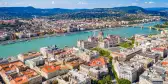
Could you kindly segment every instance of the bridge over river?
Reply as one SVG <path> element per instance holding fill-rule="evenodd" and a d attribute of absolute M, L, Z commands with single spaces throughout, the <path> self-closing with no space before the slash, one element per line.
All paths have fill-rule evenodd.
<path fill-rule="evenodd" d="M 168 28 L 159 28 L 152 26 L 146 26 L 139 24 L 135 24 L 137 25 L 127 25 L 130 27 L 139 28 L 143 29 L 144 28 L 149 28 L 150 30 L 154 29 L 153 30 L 161 31 L 168 30 Z"/>

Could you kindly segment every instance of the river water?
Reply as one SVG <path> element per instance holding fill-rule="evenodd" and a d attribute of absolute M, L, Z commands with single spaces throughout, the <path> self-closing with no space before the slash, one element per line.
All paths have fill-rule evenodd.
<path fill-rule="evenodd" d="M 88 37 L 89 36 L 97 35 L 99 31 L 98 29 L 94 34 L 93 31 L 84 31 L 70 34 L 58 36 L 56 36 L 44 38 L 35 39 L 28 42 L 19 42 L 14 44 L 4 45 L 0 45 L 0 58 L 5 58 L 11 56 L 16 56 L 21 53 L 24 53 L 30 51 L 40 51 L 38 50 L 42 47 L 53 45 L 56 45 L 61 48 L 65 47 L 66 46 L 73 47 L 71 46 L 76 46 L 77 39 L 78 40 L 86 40 Z M 110 34 L 116 35 L 120 35 L 122 37 L 130 37 L 136 34 L 155 34 L 160 33 L 159 31 L 155 30 L 150 30 L 149 28 L 145 28 L 141 29 L 142 28 L 127 27 L 123 27 L 125 28 L 114 28 L 104 29 L 103 31 L 105 35 Z M 152 26 L 156 24 L 160 24 L 164 22 L 158 21 L 156 22 L 141 24 L 145 26 Z"/>

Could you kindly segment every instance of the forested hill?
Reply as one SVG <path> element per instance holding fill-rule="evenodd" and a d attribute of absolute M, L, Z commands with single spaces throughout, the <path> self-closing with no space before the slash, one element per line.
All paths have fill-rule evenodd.
<path fill-rule="evenodd" d="M 59 8 L 47 9 L 43 9 L 31 7 L 0 7 L 0 19 L 4 19 L 17 18 L 31 18 L 35 16 L 55 16 L 65 18 L 61 16 L 69 16 L 77 18 L 79 17 L 80 18 L 85 18 L 90 17 L 92 18 L 97 17 L 95 18 L 103 17 L 120 16 L 123 14 L 130 13 L 136 14 L 137 13 L 151 14 L 156 15 L 166 16 L 167 14 L 166 12 L 154 10 L 145 9 L 140 7 L 134 6 L 130 6 L 126 7 L 121 7 L 107 8 L 103 8 L 87 9 L 63 9 Z"/>

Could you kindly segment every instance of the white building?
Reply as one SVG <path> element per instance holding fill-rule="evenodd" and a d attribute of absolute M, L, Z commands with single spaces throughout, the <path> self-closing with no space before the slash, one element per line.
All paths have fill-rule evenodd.
<path fill-rule="evenodd" d="M 167 57 L 168 53 L 168 49 L 164 47 L 155 47 L 151 49 L 151 52 L 158 54 L 163 58 Z"/>
<path fill-rule="evenodd" d="M 54 57 L 54 55 L 53 51 L 59 51 L 59 50 L 56 45 L 54 45 L 52 46 L 44 47 L 40 48 L 40 51 L 44 57 L 45 58 L 50 57 Z"/>
<path fill-rule="evenodd" d="M 8 35 L 7 34 L 6 32 L 0 31 L 0 41 L 4 41 Z"/>
<path fill-rule="evenodd" d="M 128 61 L 129 60 L 137 54 L 142 53 L 142 49 L 136 48 L 132 48 L 134 49 L 120 49 L 120 51 L 118 52 L 113 52 L 112 51 L 111 56 L 113 56 L 113 58 L 116 58 L 120 61 Z"/>
<path fill-rule="evenodd" d="M 145 71 L 141 76 L 140 74 L 139 84 L 163 84 L 163 80 L 161 76 L 154 70 L 149 70 Z"/>
<path fill-rule="evenodd" d="M 69 73 L 65 75 L 57 77 L 58 83 L 59 84 L 91 84 L 91 79 L 87 74 L 80 71 L 75 70 L 71 70 L 70 72 L 69 70 Z"/>
<path fill-rule="evenodd" d="M 99 41 L 99 47 L 103 48 L 107 48 L 114 47 L 118 45 L 119 45 L 120 41 L 121 43 L 121 38 L 118 36 L 112 35 L 108 35 L 107 37 L 102 40 L 104 41 Z"/>
<path fill-rule="evenodd" d="M 47 58 L 47 54 L 49 49 L 47 48 L 49 47 L 44 47 L 40 48 L 40 51 L 44 57 L 45 58 Z"/>
<path fill-rule="evenodd" d="M 88 65 L 83 65 L 85 64 L 81 65 L 80 66 L 80 71 L 87 73 L 92 79 L 98 80 L 102 78 L 108 74 L 108 69 L 105 58 L 101 57 L 94 59 L 90 61 Z"/>
<path fill-rule="evenodd" d="M 76 51 L 76 56 L 77 56 L 81 59 L 87 62 L 88 62 L 94 58 L 99 57 L 99 53 L 97 51 L 93 51 L 86 49 L 80 49 Z"/>
<path fill-rule="evenodd" d="M 31 59 L 25 61 L 25 64 L 31 68 L 33 69 L 33 68 L 37 66 L 44 65 L 45 64 L 45 60 L 44 60 L 43 56 L 41 56 Z"/>
<path fill-rule="evenodd" d="M 27 60 L 37 57 L 41 56 L 41 53 L 39 52 L 29 52 L 27 53 L 19 54 L 18 57 L 19 60 L 23 62 L 25 62 Z"/>
<path fill-rule="evenodd" d="M 129 80 L 132 82 L 136 82 L 134 81 L 138 80 L 139 76 L 143 71 L 143 65 L 141 63 L 135 62 L 129 62 L 125 63 L 121 62 L 120 63 L 117 61 L 115 61 L 113 62 L 114 68 L 119 78 L 121 78 Z"/>
<path fill-rule="evenodd" d="M 81 48 L 88 49 L 94 48 L 98 46 L 98 38 L 94 37 L 89 37 L 88 40 L 84 41 L 85 40 L 81 40 L 77 41 L 77 47 Z"/>
<path fill-rule="evenodd" d="M 129 60 L 132 62 L 137 62 L 142 64 L 145 69 L 149 68 L 150 67 L 154 64 L 154 59 L 148 57 L 142 56 L 138 54 Z"/>

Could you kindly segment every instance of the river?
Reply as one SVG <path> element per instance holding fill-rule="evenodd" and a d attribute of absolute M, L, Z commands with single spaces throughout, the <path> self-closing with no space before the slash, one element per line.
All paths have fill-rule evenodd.
<path fill-rule="evenodd" d="M 65 46 L 70 46 L 68 47 L 76 46 L 77 39 L 78 40 L 85 40 L 90 36 L 94 35 L 92 31 L 81 31 L 83 32 L 79 32 L 66 35 L 58 36 L 56 36 L 44 38 L 35 39 L 27 42 L 19 42 L 14 44 L 4 45 L 0 45 L 0 58 L 5 58 L 11 56 L 16 56 L 21 53 L 24 53 L 30 51 L 40 51 L 38 50 L 42 47 L 53 45 L 55 45 L 55 43 L 58 47 L 63 48 Z M 126 27 L 124 28 L 114 28 L 104 29 L 103 31 L 105 35 L 110 34 L 116 35 L 120 35 L 122 37 L 130 37 L 136 34 L 155 34 L 160 33 L 159 31 L 155 30 L 151 30 L 148 28 L 142 28 L 144 29 L 131 27 Z M 145 26 L 152 26 L 156 24 L 160 24 L 164 22 L 158 21 L 156 22 L 155 22 L 143 24 Z M 95 34 L 96 36 L 98 33 L 98 31 L 96 31 Z"/>

